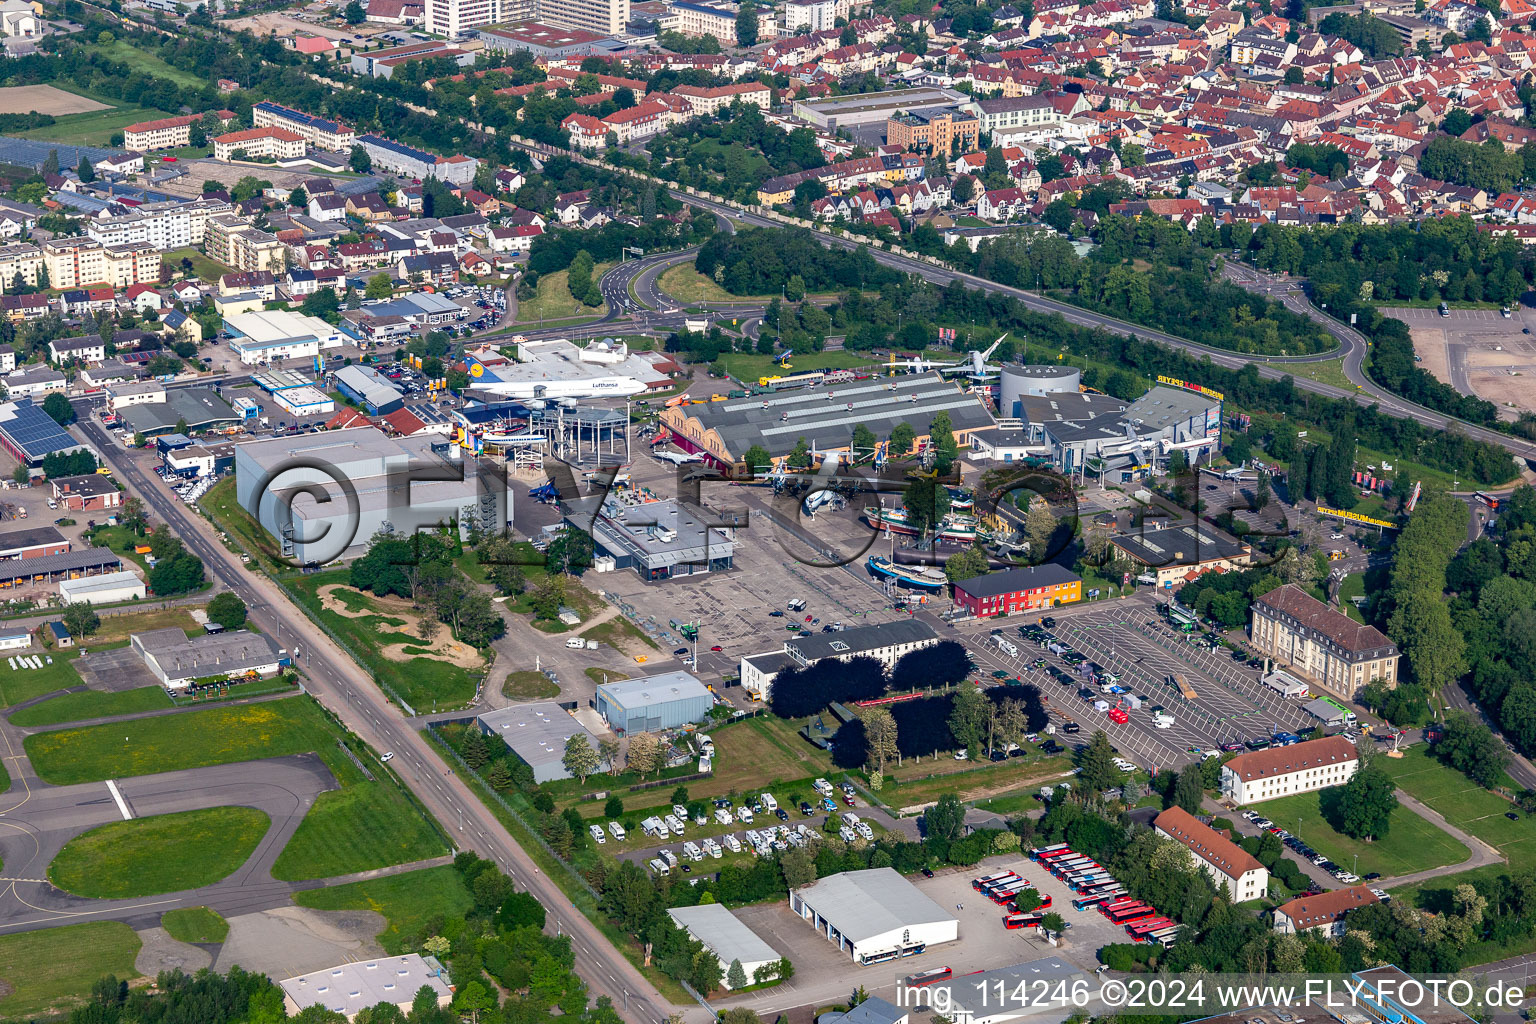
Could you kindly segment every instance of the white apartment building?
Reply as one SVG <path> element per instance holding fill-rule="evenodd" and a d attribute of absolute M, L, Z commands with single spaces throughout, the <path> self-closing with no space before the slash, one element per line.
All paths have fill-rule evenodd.
<path fill-rule="evenodd" d="M 707 36 L 715 38 L 722 46 L 733 46 L 737 44 L 736 31 L 736 20 L 740 5 L 723 0 L 713 3 L 707 3 L 700 0 L 675 0 L 669 6 L 668 12 L 676 21 L 676 30 L 690 36 Z"/>
<path fill-rule="evenodd" d="M 43 243 L 42 255 L 51 287 L 63 289 L 97 285 L 109 285 L 119 290 L 138 283 L 158 283 L 160 276 L 160 249 L 146 242 L 107 245 L 93 238 L 74 236 L 49 240 Z"/>
<path fill-rule="evenodd" d="M 1221 789 L 1224 797 L 1239 805 L 1254 803 L 1289 795 L 1343 785 L 1358 771 L 1359 759 L 1355 746 L 1342 736 L 1331 736 L 1240 755 L 1223 765 L 1221 771 Z"/>
<path fill-rule="evenodd" d="M 451 39 L 466 36 L 479 27 L 497 24 L 514 17 L 505 10 L 509 6 L 521 6 L 504 4 L 501 0 L 425 0 L 424 25 L 426 32 L 445 36 Z"/>
<path fill-rule="evenodd" d="M 255 128 L 280 127 L 300 134 L 311 145 L 321 149 L 342 152 L 348 151 L 355 141 L 355 134 L 352 128 L 342 123 L 315 116 L 268 101 L 263 101 L 252 108 L 252 118 Z"/>
<path fill-rule="evenodd" d="M 190 145 L 190 127 L 204 118 L 202 113 L 161 119 L 133 124 L 124 128 L 124 148 L 141 153 L 159 149 L 184 147 Z M 222 110 L 215 112 L 221 122 L 226 125 L 236 116 L 232 111 Z"/>
<path fill-rule="evenodd" d="M 691 117 L 713 114 L 723 107 L 729 107 L 734 103 L 753 104 L 766 111 L 772 103 L 772 90 L 767 86 L 757 82 L 749 82 L 716 87 L 676 86 L 669 95 L 683 99 L 689 104 Z"/>
<path fill-rule="evenodd" d="M 1258 860 L 1221 834 L 1179 807 L 1171 807 L 1158 815 L 1152 824 L 1158 833 L 1185 846 L 1217 885 L 1225 884 L 1234 903 L 1263 897 L 1267 892 L 1269 873 Z"/>
<path fill-rule="evenodd" d="M 834 28 L 840 4 L 835 0 L 788 0 L 784 9 L 784 32 L 791 37 Z"/>
<path fill-rule="evenodd" d="M 606 36 L 622 34 L 630 18 L 630 0 L 538 0 L 536 12 L 538 19 L 554 27 L 583 30 Z M 429 0 L 428 7 L 430 13 L 433 0 Z"/>
<path fill-rule="evenodd" d="M 0 246 L 0 294 L 4 294 L 11 290 L 18 272 L 26 286 L 35 287 L 38 283 L 38 272 L 45 266 L 41 251 L 36 245 L 27 242 Z"/>
<path fill-rule="evenodd" d="M 280 274 L 286 267 L 286 246 L 273 234 L 253 227 L 234 215 L 227 214 L 209 218 L 206 226 L 205 249 L 210 258 L 241 271 L 269 271 Z"/>
<path fill-rule="evenodd" d="M 86 231 L 88 236 L 106 245 L 148 244 L 162 251 L 168 251 L 193 246 L 192 215 L 187 209 L 178 206 L 171 209 L 150 213 L 135 212 L 118 216 L 100 218 L 87 222 Z"/>
<path fill-rule="evenodd" d="M 279 161 L 303 159 L 306 149 L 305 139 L 302 135 L 285 127 L 270 126 L 253 128 L 218 136 L 213 141 L 215 159 L 225 161 L 240 159 L 242 153 L 244 159 L 269 158 Z"/>

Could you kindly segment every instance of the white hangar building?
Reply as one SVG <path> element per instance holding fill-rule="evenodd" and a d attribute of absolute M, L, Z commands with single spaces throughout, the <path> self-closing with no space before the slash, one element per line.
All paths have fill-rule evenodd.
<path fill-rule="evenodd" d="M 790 908 L 859 964 L 867 965 L 893 959 L 908 951 L 958 939 L 958 920 L 893 869 L 885 867 L 834 874 L 800 889 L 790 890 L 789 899 Z"/>

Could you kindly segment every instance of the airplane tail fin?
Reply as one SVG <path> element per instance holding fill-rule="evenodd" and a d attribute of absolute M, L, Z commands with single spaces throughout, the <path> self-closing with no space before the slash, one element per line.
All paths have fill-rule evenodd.
<path fill-rule="evenodd" d="M 479 384 L 488 384 L 502 382 L 500 378 L 488 367 L 475 357 L 466 355 L 465 360 L 468 374 L 470 378 L 470 388 Z"/>

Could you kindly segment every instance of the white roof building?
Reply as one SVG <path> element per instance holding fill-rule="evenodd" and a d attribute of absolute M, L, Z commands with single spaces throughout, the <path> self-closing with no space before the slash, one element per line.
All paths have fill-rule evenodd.
<path fill-rule="evenodd" d="M 147 595 L 145 585 L 133 571 L 124 570 L 93 576 L 86 576 L 75 579 L 61 580 L 57 586 L 62 604 L 107 604 L 143 598 Z"/>
<path fill-rule="evenodd" d="M 958 920 L 891 867 L 841 872 L 789 893 L 790 908 L 854 960 L 865 965 L 895 958 L 902 951 L 958 939 Z"/>
<path fill-rule="evenodd" d="M 754 979 L 754 971 L 763 966 L 781 960 L 780 954 L 725 907 L 717 903 L 671 909 L 667 912 L 676 923 L 713 953 L 720 962 L 723 975 L 733 961 L 740 961 L 750 985 Z"/>
<path fill-rule="evenodd" d="M 390 1003 L 408 1011 L 420 989 L 426 987 L 434 991 L 439 1006 L 447 1006 L 453 997 L 445 972 L 435 959 L 415 954 L 347 963 L 336 967 L 286 979 L 279 983 L 284 993 L 288 1016 L 296 1016 L 309 1006 L 319 1005 L 352 1019 L 360 1010 L 382 1003 Z"/>

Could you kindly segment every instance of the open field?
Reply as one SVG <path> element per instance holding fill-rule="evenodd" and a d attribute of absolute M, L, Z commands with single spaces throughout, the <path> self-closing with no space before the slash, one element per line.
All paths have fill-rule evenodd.
<path fill-rule="evenodd" d="M 182 271 L 181 260 L 188 259 L 192 264 L 192 275 L 206 282 L 216 282 L 220 276 L 232 272 L 231 268 L 212 259 L 196 249 L 191 247 L 167 252 L 162 255 L 162 261 L 168 264 L 176 271 Z M 231 487 L 231 502 L 234 487 Z M 209 499 L 205 494 L 204 501 Z"/>
<path fill-rule="evenodd" d="M 1343 372 L 1343 358 L 1314 362 L 1286 364 L 1283 371 L 1295 377 L 1301 377 L 1347 389 L 1353 390 L 1355 386 Z"/>
<path fill-rule="evenodd" d="M 145 897 L 196 888 L 219 881 L 234 872 L 249 858 L 271 824 L 264 812 L 248 807 L 216 807 L 109 823 L 86 832 L 69 841 L 48 868 L 49 880 L 61 890 L 82 896 L 107 899 Z"/>
<path fill-rule="evenodd" d="M 222 943 L 228 935 L 229 927 L 224 918 L 216 912 L 205 906 L 172 909 L 162 915 L 161 924 L 172 938 L 189 943 Z"/>
<path fill-rule="evenodd" d="M 126 645 L 131 634 L 166 628 L 179 628 L 191 635 L 199 635 L 204 631 L 185 606 L 137 611 L 128 614 L 103 617 L 99 631 L 83 643 L 89 650 L 117 644 Z"/>
<path fill-rule="evenodd" d="M 634 624 L 622 616 L 616 616 L 608 620 L 591 627 L 579 633 L 580 637 L 608 644 L 626 655 L 644 654 L 659 649 L 658 645 Z"/>
<path fill-rule="evenodd" d="M 294 895 L 295 902 L 301 906 L 324 910 L 370 910 L 383 914 L 389 925 L 377 936 L 380 943 L 389 954 L 404 952 L 423 926 L 433 917 L 463 915 L 472 905 L 471 896 L 453 867 L 443 866 L 337 886 L 304 891 Z"/>
<path fill-rule="evenodd" d="M 1306 843 L 1341 867 L 1361 875 L 1376 872 L 1388 877 L 1407 874 L 1464 860 L 1471 854 L 1461 843 L 1409 809 L 1401 806 L 1392 813 L 1388 835 L 1374 842 L 1363 842 L 1338 833 L 1321 817 L 1319 792 L 1284 797 L 1254 805 L 1264 816 L 1301 837 Z"/>
<path fill-rule="evenodd" d="M 518 304 L 516 323 L 524 324 L 572 319 L 599 318 L 607 314 L 606 302 L 594 308 L 586 306 L 571 295 L 568 285 L 568 271 L 562 270 L 539 277 L 534 298 Z M 595 266 L 591 277 L 595 283 L 612 267 L 613 263 L 600 263 Z"/>
<path fill-rule="evenodd" d="M 337 731 L 312 698 L 298 697 L 242 706 L 216 706 L 194 712 L 35 734 L 26 738 L 25 747 L 35 769 L 43 780 L 60 785 L 192 768 L 306 752 L 316 752 L 344 785 L 359 778 L 355 766 L 336 749 Z"/>
<path fill-rule="evenodd" d="M 521 700 L 531 700 L 548 699 L 558 695 L 560 689 L 541 672 L 530 670 L 521 670 L 509 674 L 502 685 L 503 696 Z"/>
<path fill-rule="evenodd" d="M 753 303 L 765 301 L 774 297 L 769 295 L 755 296 L 739 296 L 728 292 L 713 280 L 698 271 L 692 261 L 670 267 L 657 278 L 657 285 L 661 291 L 684 305 L 695 305 L 701 303 Z"/>
<path fill-rule="evenodd" d="M 812 353 L 802 356 L 792 356 L 789 370 L 780 368 L 773 357 L 748 353 L 722 353 L 719 360 L 730 376 L 744 383 L 756 384 L 761 377 L 819 369 L 839 369 L 869 366 L 878 362 L 867 352 L 840 351 Z M 695 397 L 707 397 L 705 390 L 710 382 L 706 379 L 702 381 L 695 379 Z M 728 384 L 723 381 L 714 389 L 723 393 Z"/>
<path fill-rule="evenodd" d="M 80 95 L 64 91 L 45 84 L 41 85 L 13 86 L 0 88 L 0 109 L 16 112 L 32 112 L 57 116 L 84 113 L 109 109 L 108 105 Z"/>
<path fill-rule="evenodd" d="M 93 983 L 107 973 L 123 981 L 140 977 L 134 964 L 142 943 L 129 925 L 118 922 L 95 922 L 0 936 L 0 997 L 0 1015 L 13 1020 L 52 1016 L 84 1001 Z"/>
<path fill-rule="evenodd" d="M 105 692 L 92 690 L 60 695 L 14 713 L 10 718 L 13 724 L 24 727 L 34 727 L 60 724 L 87 719 L 123 715 L 171 707 L 172 703 L 162 686 L 148 686 L 120 692 Z"/>
<path fill-rule="evenodd" d="M 183 71 L 168 64 L 157 55 L 136 46 L 127 40 L 117 39 L 108 46 L 93 44 L 90 48 L 113 60 L 127 64 L 131 71 L 138 71 L 154 77 L 168 79 L 179 85 L 197 88 L 207 84 L 206 79 L 190 72 Z"/>
<path fill-rule="evenodd" d="M 213 487 L 204 495 L 199 504 L 217 526 L 229 535 L 234 549 L 243 551 L 251 556 L 253 566 L 259 564 L 270 572 L 279 572 L 288 568 L 275 561 L 277 550 L 271 538 L 255 519 L 238 504 L 234 477 L 230 476 Z"/>
<path fill-rule="evenodd" d="M 448 852 L 441 837 L 396 788 L 377 782 L 362 782 L 344 789 L 322 792 L 273 866 L 273 877 L 293 881 L 331 877 L 435 857 Z"/>
<path fill-rule="evenodd" d="M 1431 757 L 1424 746 L 1414 746 L 1405 751 L 1402 758 L 1379 758 L 1377 763 L 1392 777 L 1399 787 L 1445 817 L 1449 823 L 1495 847 L 1509 859 L 1508 872 L 1525 872 L 1536 868 L 1536 834 L 1529 819 L 1509 820 L 1504 814 L 1515 812 L 1511 804 L 1495 794 L 1481 788 L 1461 774 Z"/>
<path fill-rule="evenodd" d="M 345 642 L 375 677 L 388 685 L 419 712 L 460 705 L 472 698 L 484 667 L 474 650 L 452 640 L 445 625 L 430 644 L 408 631 L 418 616 L 404 601 L 398 611 L 393 603 L 347 588 L 347 571 L 311 574 L 292 581 L 291 586 L 303 604 Z M 460 656 L 457 664 L 450 658 L 449 643 Z M 471 655 L 477 662 L 472 670 L 464 664 Z M 430 647 L 432 656 L 411 656 Z"/>
<path fill-rule="evenodd" d="M 986 761 L 981 768 L 970 762 L 951 762 L 959 770 L 946 772 L 943 765 L 933 759 L 925 763 L 929 771 L 938 773 L 927 779 L 892 780 L 888 772 L 885 786 L 877 795 L 891 808 L 913 807 L 933 802 L 945 793 L 954 792 L 963 801 L 982 800 L 991 797 L 1006 799 L 1005 795 L 1021 789 L 1028 798 L 1043 784 L 1066 777 L 1072 771 L 1070 757 L 1040 755 L 994 763 Z M 988 809 L 1002 813 L 1006 807 L 989 805 Z M 1031 801 L 1027 806 L 1038 806 Z"/>
<path fill-rule="evenodd" d="M 109 147 L 112 136 L 132 124 L 165 116 L 162 112 L 136 107 L 114 107 L 60 118 L 53 125 L 31 129 L 17 133 L 17 137 L 43 141 L 61 142 L 65 144 Z"/>
<path fill-rule="evenodd" d="M 58 651 L 52 651 L 47 656 L 53 659 L 52 665 L 45 663 L 41 669 L 10 669 L 4 659 L 0 659 L 0 707 L 9 707 L 57 690 L 82 685 L 82 679 L 71 663 L 73 659 Z"/>

